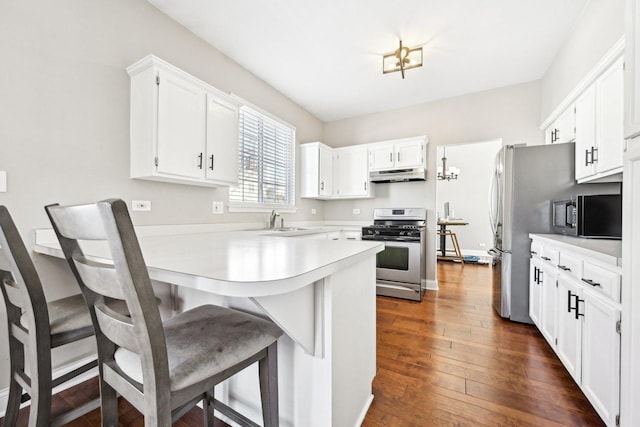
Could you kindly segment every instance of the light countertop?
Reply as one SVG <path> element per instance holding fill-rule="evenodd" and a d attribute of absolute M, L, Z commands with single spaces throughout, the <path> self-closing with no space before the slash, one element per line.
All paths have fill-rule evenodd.
<path fill-rule="evenodd" d="M 609 239 L 593 239 L 555 234 L 530 234 L 529 236 L 551 241 L 553 243 L 566 246 L 568 249 L 577 251 L 583 254 L 615 266 L 622 267 L 622 241 Z"/>
<path fill-rule="evenodd" d="M 152 279 L 168 282 L 229 296 L 247 296 L 252 297 L 270 295 L 293 291 L 331 274 L 349 264 L 376 254 L 384 249 L 384 243 L 377 242 L 313 239 L 283 238 L 280 232 L 252 230 L 253 231 L 211 232 L 144 236 L 139 234 L 139 242 Z M 63 254 L 55 237 L 51 238 L 51 233 L 36 233 L 34 252 L 63 258 Z M 111 259 L 105 242 L 83 242 L 83 248 L 88 256 L 100 259 Z"/>

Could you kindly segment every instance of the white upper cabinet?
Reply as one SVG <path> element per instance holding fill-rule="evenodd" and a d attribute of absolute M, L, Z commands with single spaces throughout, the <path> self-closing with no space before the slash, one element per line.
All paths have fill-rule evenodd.
<path fill-rule="evenodd" d="M 238 104 L 225 94 L 171 65 L 151 55 L 127 68 L 131 81 L 130 159 L 131 177 L 152 180 L 204 186 L 237 185 L 238 149 Z"/>
<path fill-rule="evenodd" d="M 373 186 L 369 180 L 368 159 L 368 149 L 366 145 L 358 145 L 335 149 L 334 151 L 335 190 L 335 196 L 339 198 L 363 198 L 374 197 Z"/>
<path fill-rule="evenodd" d="M 627 0 L 625 43 L 625 111 L 624 136 L 628 139 L 640 136 L 640 30 L 638 27 L 640 24 L 640 0 Z"/>
<path fill-rule="evenodd" d="M 238 109 L 236 105 L 228 102 L 218 97 L 208 94 L 207 101 L 206 150 L 207 155 L 206 162 L 206 180 L 228 183 L 234 186 L 238 181 L 238 152 L 237 148 L 238 140 Z M 233 146 L 233 142 L 236 142 L 235 149 L 230 149 L 230 145 Z"/>
<path fill-rule="evenodd" d="M 157 86 L 158 90 L 157 115 L 157 152 L 156 159 L 158 173 L 172 176 L 190 178 L 200 178 L 202 174 L 203 152 L 203 144 L 205 140 L 206 124 L 205 105 L 206 93 L 203 87 L 165 70 L 157 70 Z"/>
<path fill-rule="evenodd" d="M 330 198 L 334 195 L 333 186 L 333 149 L 319 142 L 301 144 L 300 149 L 300 196 L 304 198 L 318 198 L 323 199 Z"/>
<path fill-rule="evenodd" d="M 622 168 L 623 142 L 623 61 L 621 56 L 590 86 L 580 96 L 575 102 L 576 114 L 576 148 L 575 163 L 576 181 L 583 182 L 598 180 L 605 180 L 612 175 L 620 173 Z M 618 176 L 610 180 L 619 180 Z"/>
<path fill-rule="evenodd" d="M 422 167 L 426 167 L 426 142 L 424 137 L 419 137 L 400 140 L 390 141 L 370 144 L 369 153 L 369 171 L 409 168 Z"/>
<path fill-rule="evenodd" d="M 545 144 L 565 143 L 574 141 L 576 129 L 575 120 L 574 107 L 570 105 L 545 131 Z"/>

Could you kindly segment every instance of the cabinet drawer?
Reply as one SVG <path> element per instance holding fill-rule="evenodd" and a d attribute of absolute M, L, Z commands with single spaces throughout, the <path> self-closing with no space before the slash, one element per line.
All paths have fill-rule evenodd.
<path fill-rule="evenodd" d="M 559 255 L 559 261 L 557 265 L 559 269 L 579 279 L 583 278 L 582 274 L 583 272 L 582 263 L 583 265 L 582 259 L 574 255 L 569 253 L 561 252 Z"/>
<path fill-rule="evenodd" d="M 551 264 L 555 267 L 559 264 L 559 250 L 556 250 L 558 249 L 551 247 L 545 246 L 542 248 L 542 252 L 541 256 L 542 260 L 547 262 Z"/>
<path fill-rule="evenodd" d="M 542 254 L 543 246 L 541 242 L 534 240 L 532 240 L 530 253 L 531 252 L 531 257 L 537 257 L 539 258 Z"/>
<path fill-rule="evenodd" d="M 620 286 L 621 278 L 619 274 L 600 267 L 587 261 L 584 261 L 582 279 L 583 283 L 590 286 L 595 290 L 611 298 L 615 302 L 620 302 Z"/>

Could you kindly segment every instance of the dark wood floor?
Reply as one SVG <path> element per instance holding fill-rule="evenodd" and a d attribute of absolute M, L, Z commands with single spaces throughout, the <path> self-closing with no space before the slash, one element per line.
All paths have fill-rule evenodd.
<path fill-rule="evenodd" d="M 375 398 L 363 425 L 367 427 L 384 426 L 400 427 L 421 426 L 602 426 L 601 421 L 535 327 L 504 321 L 494 314 L 490 304 L 490 269 L 481 265 L 464 265 L 438 262 L 439 292 L 427 292 L 421 303 L 377 297 L 377 375 L 373 384 Z M 54 413 L 78 405 L 98 395 L 97 380 L 90 380 L 54 397 Z M 120 426 L 143 426 L 143 418 L 130 404 L 120 399 Z M 100 413 L 96 410 L 69 425 L 81 427 L 96 427 L 100 425 Z M 179 421 L 176 426 L 202 426 L 201 410 L 194 409 Z M 26 426 L 27 414 L 24 409 L 18 426 Z"/>
<path fill-rule="evenodd" d="M 378 296 L 377 305 L 377 374 L 373 384 L 375 398 L 363 425 L 367 427 L 386 426 L 602 426 L 602 422 L 541 335 L 535 327 L 502 320 L 491 307 L 490 270 L 488 266 L 438 262 L 439 292 L 427 292 L 421 304 Z"/>

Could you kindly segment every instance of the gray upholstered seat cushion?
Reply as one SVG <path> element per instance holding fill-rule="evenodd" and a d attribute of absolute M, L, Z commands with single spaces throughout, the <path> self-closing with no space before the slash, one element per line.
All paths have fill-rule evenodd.
<path fill-rule="evenodd" d="M 93 327 L 89 311 L 82 294 L 78 294 L 46 303 L 50 321 L 51 335 L 55 335 L 62 334 L 73 331 L 85 330 L 88 336 L 93 334 Z M 128 313 L 125 301 L 113 301 L 109 303 L 109 307 L 122 314 Z M 21 325 L 28 329 L 28 321 L 27 317 L 24 313 L 20 319 Z"/>
<path fill-rule="evenodd" d="M 77 294 L 72 296 L 53 301 L 47 303 L 51 330 L 52 335 L 60 334 L 85 328 L 92 334 L 93 330 L 90 314 L 82 294 Z M 28 321 L 27 316 L 23 314 L 20 320 L 21 325 L 28 329 Z"/>
<path fill-rule="evenodd" d="M 167 347 L 169 370 L 172 391 L 178 390 L 206 379 L 248 358 L 277 340 L 282 334 L 281 329 L 271 322 L 233 309 L 210 305 L 200 306 L 176 316 L 163 323 Z M 120 347 L 115 354 L 116 363 L 131 378 L 141 383 L 143 382 L 140 359 L 137 354 Z"/>

